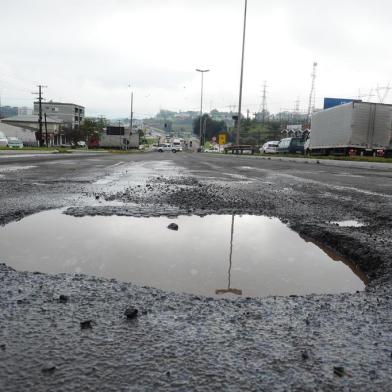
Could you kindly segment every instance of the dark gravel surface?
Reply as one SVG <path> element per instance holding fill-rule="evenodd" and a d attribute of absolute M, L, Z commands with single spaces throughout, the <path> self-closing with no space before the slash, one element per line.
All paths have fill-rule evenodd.
<path fill-rule="evenodd" d="M 316 390 L 389 391 L 392 380 L 391 227 L 392 185 L 390 170 L 352 168 L 343 162 L 341 167 L 239 157 L 225 157 L 184 154 L 147 154 L 134 156 L 108 156 L 104 158 L 66 158 L 57 164 L 21 161 L 18 165 L 35 165 L 35 168 L 5 172 L 0 162 L 0 223 L 5 223 L 47 208 L 66 206 L 68 214 L 77 216 L 118 214 L 135 216 L 224 213 L 260 214 L 279 217 L 302 235 L 351 259 L 370 280 L 365 292 L 353 294 L 227 299 L 219 300 L 184 294 L 176 294 L 106 279 L 76 275 L 47 275 L 30 272 L 18 272 L 5 265 L 0 266 L 0 391 L 40 390 L 198 390 L 202 391 L 241 390 L 312 391 Z M 362 228 L 339 227 L 329 221 L 355 219 L 366 224 Z M 33 186 L 34 181 L 47 186 Z"/>

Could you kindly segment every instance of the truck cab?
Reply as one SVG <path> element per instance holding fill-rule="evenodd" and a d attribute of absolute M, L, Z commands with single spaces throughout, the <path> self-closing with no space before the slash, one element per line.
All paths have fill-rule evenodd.
<path fill-rule="evenodd" d="M 287 154 L 285 153 L 296 154 L 296 153 L 303 154 L 304 152 L 304 140 L 301 138 L 295 137 L 291 137 L 293 138 L 286 138 L 281 140 L 277 148 L 277 153 L 282 153 Z"/>

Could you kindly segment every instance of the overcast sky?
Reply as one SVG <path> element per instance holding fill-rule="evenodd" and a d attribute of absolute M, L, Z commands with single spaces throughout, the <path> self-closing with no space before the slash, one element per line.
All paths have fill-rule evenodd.
<path fill-rule="evenodd" d="M 205 79 L 205 111 L 215 108 L 228 111 L 228 105 L 238 105 L 238 98 L 244 0 L 0 0 L 0 91 L 3 105 L 32 106 L 33 97 L 31 93 L 38 83 L 46 85 L 45 98 L 85 105 L 88 115 L 104 115 L 110 117 L 124 117 L 129 116 L 130 82 L 135 93 L 135 112 L 137 117 L 155 114 L 159 109 L 180 110 L 200 110 L 200 74 L 196 73 L 195 68 L 211 68 Z M 295 107 L 295 100 L 300 99 L 300 109 L 306 111 L 311 81 L 312 62 L 317 61 L 316 106 L 321 106 L 324 96 L 349 98 L 367 94 L 378 86 L 386 86 L 391 79 L 392 65 L 391 47 L 392 27 L 392 2 L 385 0 L 268 0 L 248 0 L 248 18 L 245 63 L 243 109 L 255 112 L 260 108 L 262 84 L 266 79 L 268 86 L 267 101 L 268 109 L 274 112 Z"/>

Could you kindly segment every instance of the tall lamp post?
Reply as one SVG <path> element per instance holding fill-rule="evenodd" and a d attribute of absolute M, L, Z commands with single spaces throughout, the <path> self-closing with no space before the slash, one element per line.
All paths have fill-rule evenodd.
<path fill-rule="evenodd" d="M 247 0 L 245 0 L 244 22 L 243 31 L 242 55 L 241 66 L 240 86 L 238 112 L 237 125 L 236 143 L 238 147 L 240 140 L 240 136 L 241 114 L 242 97 L 243 75 L 244 60 L 245 46 L 246 27 L 247 7 Z"/>
<path fill-rule="evenodd" d="M 130 116 L 130 126 L 129 139 L 130 140 L 126 141 L 126 150 L 128 150 L 128 145 L 130 142 L 131 137 L 133 130 L 133 102 L 134 94 L 132 90 L 132 88 L 130 82 L 128 86 L 130 88 L 131 92 L 131 99 Z M 124 131 L 124 135 L 125 137 L 125 133 Z"/>
<path fill-rule="evenodd" d="M 203 89 L 204 77 L 204 73 L 208 72 L 211 70 L 206 70 L 196 69 L 196 71 L 201 73 L 201 101 L 200 118 L 200 122 L 199 135 L 200 149 L 202 146 L 203 139 L 202 135 L 202 131 L 203 123 L 202 125 L 203 107 Z"/>

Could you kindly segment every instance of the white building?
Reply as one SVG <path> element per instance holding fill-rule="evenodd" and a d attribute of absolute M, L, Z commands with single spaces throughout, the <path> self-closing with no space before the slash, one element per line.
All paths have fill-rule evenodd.
<path fill-rule="evenodd" d="M 84 121 L 85 115 L 85 107 L 71 103 L 65 103 L 50 101 L 47 102 L 42 102 L 42 113 L 45 113 L 51 117 L 61 120 L 64 125 L 72 128 L 73 129 L 78 126 Z M 39 103 L 34 101 L 34 114 L 37 115 L 39 114 Z"/>

